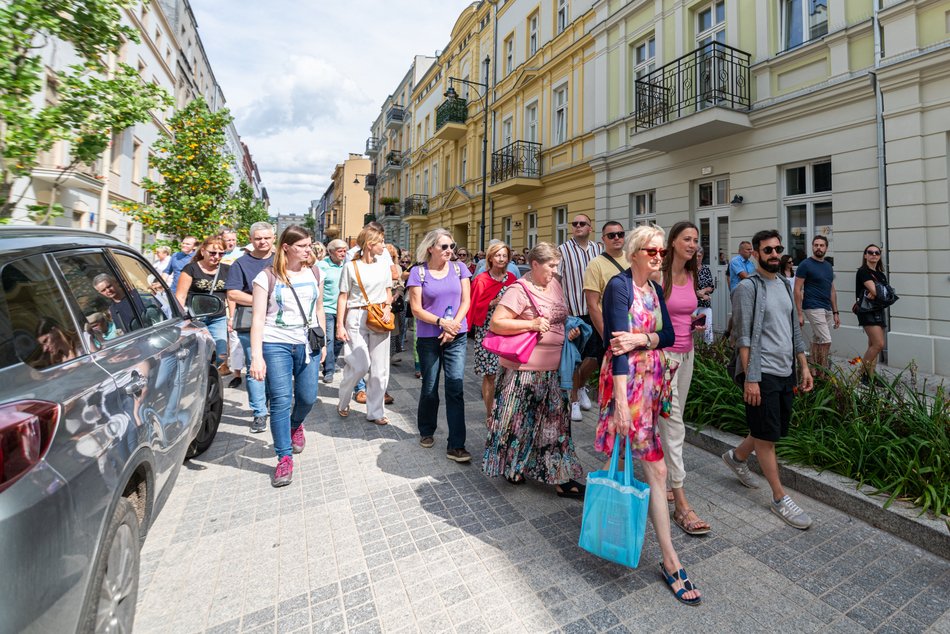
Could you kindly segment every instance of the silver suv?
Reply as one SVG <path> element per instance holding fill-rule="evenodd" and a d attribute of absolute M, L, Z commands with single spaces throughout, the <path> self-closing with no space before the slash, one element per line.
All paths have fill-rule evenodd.
<path fill-rule="evenodd" d="M 184 459 L 207 449 L 215 435 L 223 407 L 221 384 L 214 363 L 214 342 L 177 303 L 149 262 L 122 242 L 98 233 L 37 227 L 0 227 L 0 559 L 6 584 L 0 596 L 1 630 L 18 632 L 131 631 L 137 600 L 140 544 L 168 496 Z M 207 295 L 191 308 L 194 318 L 220 309 L 220 300 Z"/>

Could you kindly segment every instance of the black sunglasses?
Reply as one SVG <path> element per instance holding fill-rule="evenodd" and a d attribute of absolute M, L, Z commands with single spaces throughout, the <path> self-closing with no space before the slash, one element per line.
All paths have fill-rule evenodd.
<path fill-rule="evenodd" d="M 781 254 L 784 252 L 785 248 L 782 244 L 774 247 L 770 246 L 766 246 L 762 247 L 761 251 L 767 255 L 771 255 L 774 251 L 774 253 Z"/>
<path fill-rule="evenodd" d="M 574 227 L 582 227 L 589 226 L 589 222 L 578 221 L 574 221 L 570 224 Z"/>
<path fill-rule="evenodd" d="M 625 238 L 625 231 L 619 231 L 615 232 L 610 232 L 604 234 L 606 238 L 611 240 L 621 238 Z"/>
<path fill-rule="evenodd" d="M 879 256 L 881 255 L 881 251 L 877 250 L 869 250 L 864 253 L 867 255 L 875 256 Z"/>
<path fill-rule="evenodd" d="M 449 244 L 445 244 L 437 245 L 442 251 L 451 250 L 455 250 L 457 246 L 457 243 L 452 242 L 454 243 Z"/>
<path fill-rule="evenodd" d="M 209 256 L 212 257 L 218 256 L 217 257 L 223 256 L 225 252 L 217 251 L 212 251 L 208 250 L 204 252 Z"/>

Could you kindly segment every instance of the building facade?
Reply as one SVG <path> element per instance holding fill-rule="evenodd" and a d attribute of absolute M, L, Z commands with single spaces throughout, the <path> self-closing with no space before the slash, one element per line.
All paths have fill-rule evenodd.
<path fill-rule="evenodd" d="M 756 2 L 752 0 L 629 2 L 601 1 L 594 4 L 594 56 L 585 63 L 601 88 L 589 94 L 594 143 L 595 207 L 598 216 L 632 225 L 651 221 L 667 228 L 680 219 L 695 222 L 719 288 L 714 297 L 715 324 L 725 325 L 729 304 L 724 264 L 734 254 L 739 241 L 764 228 L 778 228 L 797 263 L 809 255 L 812 236 L 825 235 L 835 267 L 842 328 L 833 334 L 833 352 L 851 358 L 864 352 L 867 339 L 849 310 L 853 301 L 854 277 L 868 243 L 882 245 L 891 280 L 901 298 L 890 310 L 887 362 L 900 367 L 914 360 L 923 371 L 950 374 L 950 269 L 947 148 L 950 143 L 950 16 L 946 2 L 850 0 L 843 2 Z"/>
<path fill-rule="evenodd" d="M 332 175 L 332 201 L 329 201 L 326 210 L 323 235 L 326 240 L 339 238 L 353 245 L 362 228 L 370 218 L 370 195 L 364 187 L 363 180 L 372 167 L 371 161 L 359 154 L 352 154 L 342 163 L 337 165 Z"/>

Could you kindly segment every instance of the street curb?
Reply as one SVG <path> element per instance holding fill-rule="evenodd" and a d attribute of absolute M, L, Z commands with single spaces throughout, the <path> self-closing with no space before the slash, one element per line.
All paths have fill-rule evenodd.
<path fill-rule="evenodd" d="M 883 508 L 887 498 L 873 494 L 873 488 L 866 486 L 859 487 L 855 481 L 829 471 L 819 472 L 810 468 L 785 464 L 779 461 L 779 469 L 782 483 L 824 503 L 941 557 L 950 560 L 950 527 L 944 522 L 927 515 L 918 516 L 919 511 L 910 504 L 896 500 L 887 508 Z M 693 445 L 718 455 L 736 446 L 742 440 L 738 436 L 713 428 L 697 429 L 687 423 L 686 428 L 686 441 Z M 751 469 L 761 475 L 761 470 L 753 454 L 747 461 Z"/>

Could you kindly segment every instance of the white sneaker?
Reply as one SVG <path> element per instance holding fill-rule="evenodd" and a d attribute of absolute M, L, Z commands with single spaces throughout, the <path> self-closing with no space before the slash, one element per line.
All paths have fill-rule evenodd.
<path fill-rule="evenodd" d="M 579 402 L 572 402 L 571 405 L 571 421 L 578 422 L 583 420 L 583 416 Z"/>
<path fill-rule="evenodd" d="M 592 409 L 592 404 L 587 392 L 587 387 L 578 389 L 578 402 L 581 409 L 586 411 Z"/>

